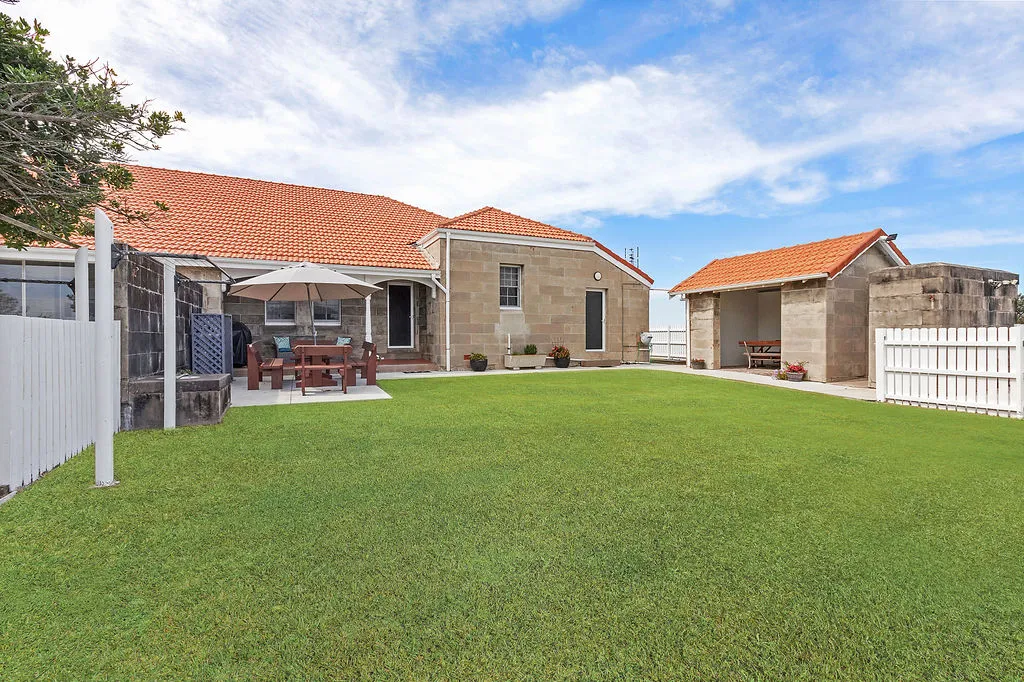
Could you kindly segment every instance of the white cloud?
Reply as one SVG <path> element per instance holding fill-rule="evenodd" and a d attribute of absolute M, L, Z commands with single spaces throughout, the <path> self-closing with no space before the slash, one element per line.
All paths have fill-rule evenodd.
<path fill-rule="evenodd" d="M 898 240 L 901 247 L 911 249 L 937 249 L 968 248 L 1003 245 L 1017 245 L 1024 244 L 1024 225 L 1019 229 L 1015 230 L 997 229 L 973 229 L 943 230 L 928 232 L 915 233 L 902 236 Z"/>
<path fill-rule="evenodd" d="M 52 31 L 50 45 L 59 52 L 106 58 L 134 85 L 135 98 L 155 97 L 159 106 L 184 110 L 189 121 L 187 131 L 168 139 L 163 150 L 140 158 L 145 163 L 253 176 L 386 194 L 451 216 L 487 203 L 582 229 L 597 228 L 595 216 L 617 214 L 663 216 L 680 212 L 764 212 L 819 201 L 831 193 L 878 188 L 900 180 L 900 164 L 924 152 L 954 158 L 964 149 L 1024 130 L 1024 13 L 989 7 L 879 6 L 854 15 L 838 15 L 835 7 L 819 13 L 777 16 L 769 5 L 760 20 L 735 30 L 711 31 L 675 59 L 623 68 L 599 64 L 573 45 L 538 50 L 519 83 L 498 82 L 463 93 L 450 91 L 444 81 L 424 81 L 438 55 L 451 56 L 496 39 L 507 26 L 554 19 L 577 8 L 578 0 L 439 0 L 428 3 L 388 0 L 336 3 L 205 2 L 26 0 L 12 11 L 41 19 Z M 803 43 L 818 37 L 832 42 L 841 62 L 840 76 L 815 63 L 815 50 Z M 827 162 L 842 154 L 856 157 L 855 170 L 834 171 Z M 717 17 L 728 11 L 730 2 L 709 5 Z"/>

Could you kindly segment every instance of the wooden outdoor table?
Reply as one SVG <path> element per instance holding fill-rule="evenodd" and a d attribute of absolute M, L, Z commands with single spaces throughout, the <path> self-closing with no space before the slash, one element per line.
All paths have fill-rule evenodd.
<path fill-rule="evenodd" d="M 303 344 L 292 347 L 296 357 L 296 371 L 304 396 L 306 387 L 320 387 L 337 386 L 337 381 L 331 377 L 331 370 L 338 370 L 342 380 L 343 391 L 347 393 L 347 383 L 345 379 L 349 356 L 352 349 L 350 345 L 323 345 Z M 331 358 L 342 358 L 341 363 L 331 362 Z"/>

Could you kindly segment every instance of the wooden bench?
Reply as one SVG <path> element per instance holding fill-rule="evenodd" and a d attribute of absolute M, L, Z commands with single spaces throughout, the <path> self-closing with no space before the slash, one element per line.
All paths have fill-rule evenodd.
<path fill-rule="evenodd" d="M 363 342 L 362 347 L 363 353 L 361 359 L 357 361 L 353 361 L 349 363 L 349 374 L 348 383 L 355 386 L 356 380 L 356 370 L 358 369 L 368 386 L 376 385 L 377 361 L 377 348 L 375 343 L 369 342 Z"/>
<path fill-rule="evenodd" d="M 756 362 L 773 361 L 781 362 L 781 340 L 745 340 L 738 343 L 744 347 L 744 352 L 748 360 L 748 368 L 752 368 Z"/>
<path fill-rule="evenodd" d="M 282 389 L 285 364 L 281 358 L 275 358 L 268 360 L 263 360 L 260 353 L 255 344 L 249 344 L 247 348 L 247 390 L 258 390 L 264 373 L 270 374 L 272 389 Z"/>

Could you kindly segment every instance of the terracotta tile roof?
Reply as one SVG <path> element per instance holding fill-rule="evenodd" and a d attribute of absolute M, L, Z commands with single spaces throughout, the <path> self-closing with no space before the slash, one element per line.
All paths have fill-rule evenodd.
<path fill-rule="evenodd" d="M 639 275 L 651 284 L 654 280 L 644 272 L 597 241 L 584 235 L 533 220 L 492 207 L 487 206 L 443 222 L 438 227 L 444 229 L 475 231 L 588 243 L 592 244 L 616 261 Z"/>
<path fill-rule="evenodd" d="M 592 242 L 593 240 L 583 235 L 487 206 L 443 222 L 438 226 L 442 228 L 508 234 L 522 236 L 585 242 Z"/>
<path fill-rule="evenodd" d="M 414 242 L 444 221 L 446 217 L 381 196 L 203 173 L 129 165 L 136 182 L 127 197 L 134 208 L 150 211 L 155 199 L 167 202 L 169 212 L 151 211 L 152 217 L 146 225 L 115 220 L 115 237 L 140 250 L 203 254 L 211 256 L 263 260 L 299 261 L 390 268 L 433 269 Z M 75 242 L 91 244 L 91 239 L 75 238 Z"/>
<path fill-rule="evenodd" d="M 820 276 L 833 277 L 871 245 L 886 234 L 882 229 L 809 243 L 714 260 L 695 273 L 672 288 L 669 293 L 684 293 L 763 282 L 770 282 L 792 278 Z M 897 256 L 906 263 L 910 263 L 894 244 L 890 244 Z"/>
<path fill-rule="evenodd" d="M 129 223 L 114 216 L 115 238 L 143 251 L 198 254 L 216 257 L 278 261 L 304 261 L 343 265 L 413 269 L 434 269 L 415 243 L 438 227 L 589 243 L 652 284 L 653 278 L 590 237 L 487 206 L 452 219 L 382 196 L 197 172 L 129 165 L 136 182 L 129 192 L 116 194 L 133 208 L 152 213 L 147 223 Z M 71 241 L 92 247 L 91 236 L 78 235 Z M 167 213 L 153 209 L 155 200 L 168 204 Z"/>

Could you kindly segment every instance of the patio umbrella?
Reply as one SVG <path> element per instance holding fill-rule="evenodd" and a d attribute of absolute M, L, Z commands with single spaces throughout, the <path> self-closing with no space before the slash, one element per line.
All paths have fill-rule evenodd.
<path fill-rule="evenodd" d="M 282 268 L 232 285 L 229 290 L 228 294 L 268 301 L 308 301 L 310 310 L 311 324 L 313 320 L 313 302 L 357 298 L 364 298 L 381 288 L 322 266 L 306 263 Z M 316 327 L 313 323 L 314 343 L 316 340 Z"/>

